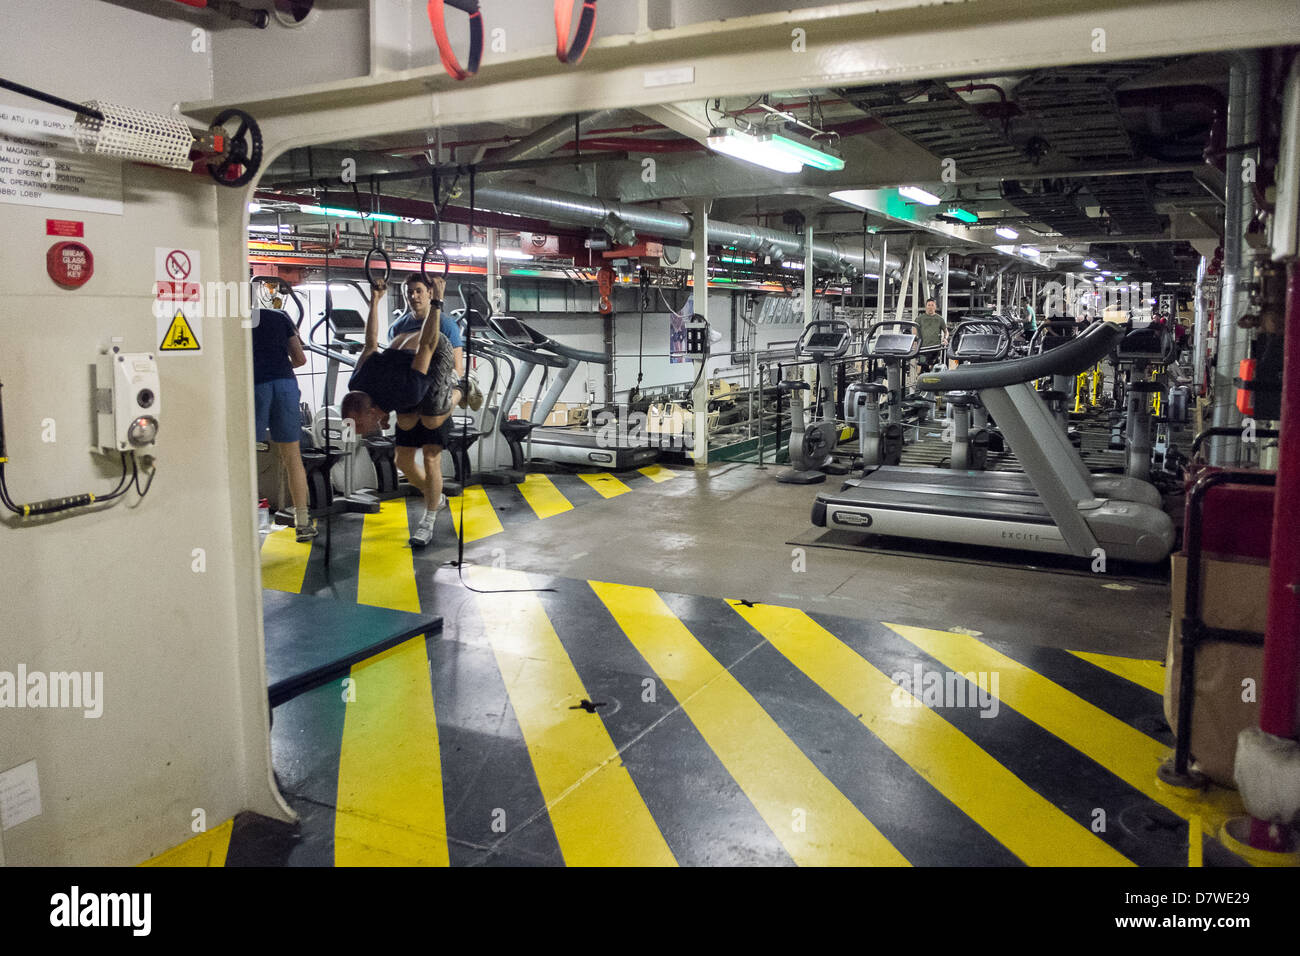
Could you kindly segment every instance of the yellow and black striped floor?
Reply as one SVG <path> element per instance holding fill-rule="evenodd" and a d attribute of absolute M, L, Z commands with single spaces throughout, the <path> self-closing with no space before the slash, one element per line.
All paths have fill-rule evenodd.
<path fill-rule="evenodd" d="M 947 865 L 1170 866 L 1239 864 L 1214 838 L 1226 817 L 1241 813 L 1236 794 L 1218 789 L 1194 798 L 1158 785 L 1155 771 L 1172 743 L 1160 715 L 1163 668 L 1158 662 L 1044 648 L 908 623 L 876 623 L 726 597 L 689 595 L 618 583 L 531 574 L 494 567 L 448 568 L 405 543 L 418 509 L 403 500 L 384 503 L 382 513 L 338 521 L 334 545 L 352 568 L 315 587 L 307 553 L 285 530 L 269 536 L 263 551 L 267 586 L 443 617 L 442 633 L 416 638 L 353 667 L 350 679 L 313 690 L 276 709 L 271 745 L 281 790 L 302 819 L 295 832 L 243 817 L 158 858 L 161 864 L 416 865 Z M 493 488 L 484 495 L 495 513 L 503 501 Z"/>

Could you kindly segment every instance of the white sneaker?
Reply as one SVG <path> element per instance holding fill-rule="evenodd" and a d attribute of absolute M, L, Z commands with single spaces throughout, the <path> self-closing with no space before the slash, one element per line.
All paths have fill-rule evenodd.
<path fill-rule="evenodd" d="M 420 522 L 409 540 L 412 547 L 424 547 L 428 545 L 432 542 L 434 531 L 434 519 L 432 515 L 426 515 Z"/>

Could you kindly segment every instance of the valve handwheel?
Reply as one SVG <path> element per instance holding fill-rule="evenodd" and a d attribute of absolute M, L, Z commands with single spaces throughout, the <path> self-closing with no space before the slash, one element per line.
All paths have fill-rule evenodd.
<path fill-rule="evenodd" d="M 262 140 L 259 126 L 250 114 L 238 109 L 227 109 L 216 116 L 211 128 L 216 131 L 219 127 L 226 140 L 226 150 L 218 163 L 208 163 L 209 175 L 222 186 L 237 187 L 247 184 L 257 173 L 260 168 L 262 157 Z M 226 123 L 237 117 L 239 121 L 233 134 L 225 130 Z"/>

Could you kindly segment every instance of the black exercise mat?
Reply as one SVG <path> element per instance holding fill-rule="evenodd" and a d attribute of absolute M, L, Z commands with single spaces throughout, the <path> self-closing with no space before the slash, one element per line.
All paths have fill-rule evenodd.
<path fill-rule="evenodd" d="M 265 589 L 263 593 L 267 668 L 270 704 L 273 708 L 309 690 L 346 675 L 352 666 L 417 635 L 441 632 L 442 618 L 336 601 L 332 599 Z"/>

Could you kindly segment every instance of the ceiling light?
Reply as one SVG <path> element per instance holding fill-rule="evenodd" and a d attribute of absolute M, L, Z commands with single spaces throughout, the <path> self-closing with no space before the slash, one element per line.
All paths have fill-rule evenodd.
<path fill-rule="evenodd" d="M 979 218 L 977 214 L 958 207 L 951 207 L 946 210 L 945 215 L 959 220 L 965 223 L 973 223 L 978 222 Z"/>
<path fill-rule="evenodd" d="M 921 188 L 913 186 L 903 186 L 898 188 L 899 195 L 903 197 L 928 206 L 936 206 L 940 204 L 941 200 L 939 197 Z"/>
<path fill-rule="evenodd" d="M 1029 257 L 1036 258 L 1040 256 L 1040 251 L 1037 249 L 1032 247 L 1022 246 L 1020 252 L 1024 255 Z"/>
<path fill-rule="evenodd" d="M 1107 270 L 1103 270 L 1099 273 L 1103 276 L 1109 277 L 1115 274 L 1111 271 Z"/>
<path fill-rule="evenodd" d="M 770 139 L 753 135 L 731 128 L 714 128 L 706 139 L 709 148 L 737 159 L 780 172 L 791 173 L 802 171 L 803 161 L 773 145 Z"/>
<path fill-rule="evenodd" d="M 1082 263 L 1085 268 L 1092 269 L 1094 270 L 1098 268 L 1098 264 L 1095 260 L 1087 259 Z"/>
<path fill-rule="evenodd" d="M 261 211 L 261 204 L 257 202 L 250 202 L 247 207 L 247 211 L 250 215 L 255 214 Z"/>
<path fill-rule="evenodd" d="M 354 219 L 366 219 L 375 221 L 392 222 L 401 222 L 403 217 L 381 213 L 369 213 L 364 216 L 356 210 L 332 207 L 314 206 L 299 204 L 297 209 L 302 213 L 321 216 Z"/>
<path fill-rule="evenodd" d="M 1019 237 L 1019 233 L 1015 230 L 1008 227 L 1000 227 L 995 230 L 997 236 L 1010 240 L 1014 240 Z"/>
<path fill-rule="evenodd" d="M 462 257 L 483 259 L 487 258 L 488 251 L 486 246 L 459 246 L 447 250 L 449 255 Z M 532 260 L 534 256 L 516 249 L 500 248 L 495 251 L 496 258 L 504 260 Z"/>
<path fill-rule="evenodd" d="M 846 162 L 840 157 L 822 150 L 812 145 L 791 137 L 776 133 L 759 135 L 759 140 L 768 140 L 772 148 L 795 159 L 812 168 L 829 171 L 842 171 Z"/>

